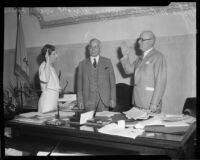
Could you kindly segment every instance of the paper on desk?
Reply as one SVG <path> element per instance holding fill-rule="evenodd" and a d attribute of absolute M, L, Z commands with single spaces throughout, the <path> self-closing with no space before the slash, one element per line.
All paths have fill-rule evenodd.
<path fill-rule="evenodd" d="M 23 156 L 23 152 L 12 148 L 5 148 L 5 156 Z"/>
<path fill-rule="evenodd" d="M 60 111 L 59 114 L 60 114 L 60 118 L 70 117 L 76 114 L 74 113 L 76 112 L 70 112 Z"/>
<path fill-rule="evenodd" d="M 30 123 L 37 124 L 41 124 L 46 120 L 44 119 L 40 119 L 26 118 L 21 117 L 19 118 L 14 119 L 21 122 Z"/>
<path fill-rule="evenodd" d="M 19 114 L 19 116 L 29 118 L 39 114 L 38 112 L 29 112 L 25 113 Z"/>
<path fill-rule="evenodd" d="M 21 116 L 15 118 L 15 120 L 19 120 L 18 121 L 27 123 L 40 124 L 44 123 L 44 121 L 48 120 L 50 118 L 54 118 L 57 113 L 57 111 L 53 111 L 55 112 L 45 113 L 34 112 L 34 114 L 28 114 L 28 115 L 27 117 L 25 113 L 25 117 Z M 59 111 L 60 117 L 61 119 L 65 119 L 74 115 L 76 113 L 74 112 L 69 112 Z"/>
<path fill-rule="evenodd" d="M 58 102 L 69 102 L 76 101 L 76 96 L 77 98 L 76 94 L 64 94 L 64 97 L 62 98 L 60 98 L 59 97 Z"/>
<path fill-rule="evenodd" d="M 85 127 L 84 125 L 80 127 L 80 130 L 90 131 L 94 131 L 94 127 L 86 126 Z"/>
<path fill-rule="evenodd" d="M 196 118 L 191 116 L 188 117 L 190 118 L 183 120 L 183 122 L 191 124 L 195 122 L 196 122 Z"/>
<path fill-rule="evenodd" d="M 51 156 L 78 156 L 89 155 L 89 154 L 77 152 L 67 153 L 62 153 L 54 152 L 49 155 Z"/>
<path fill-rule="evenodd" d="M 181 126 L 179 127 L 184 126 L 189 126 L 189 124 L 182 121 L 177 121 L 175 122 L 163 122 L 163 125 L 166 127 L 178 127 Z"/>
<path fill-rule="evenodd" d="M 126 129 L 119 128 L 117 124 L 113 123 L 109 124 L 99 129 L 98 128 L 98 132 L 106 134 L 115 135 L 119 136 L 132 138 L 134 139 L 138 136 L 142 134 L 145 131 L 142 129 L 128 129 L 124 128 Z"/>
<path fill-rule="evenodd" d="M 155 125 L 167 127 L 178 126 L 176 127 L 183 126 L 188 126 L 189 124 L 183 121 L 169 122 L 167 122 L 163 121 L 163 114 L 155 114 L 153 118 L 146 120 L 141 121 L 136 124 L 132 125 L 136 127 L 134 128 L 144 128 L 146 126 L 150 126 Z"/>
<path fill-rule="evenodd" d="M 45 156 L 49 155 L 50 152 L 40 151 L 37 153 L 37 156 Z"/>
<path fill-rule="evenodd" d="M 181 122 L 190 123 L 190 124 L 196 121 L 196 118 L 188 115 L 180 114 L 166 114 L 163 116 L 163 120 L 165 121 L 169 121 L 173 122 L 174 120 L 174 122 L 176 121 L 179 122 L 177 121 Z"/>
<path fill-rule="evenodd" d="M 137 107 L 132 107 L 131 109 L 125 112 L 123 112 L 129 119 L 132 118 L 136 120 L 137 119 L 147 119 L 149 117 L 147 111 L 141 109 L 135 108 Z"/>
<path fill-rule="evenodd" d="M 42 117 L 40 118 L 46 118 L 54 116 L 56 111 L 52 111 L 54 112 L 43 113 L 35 112 L 29 112 L 20 114 L 19 116 L 25 118 L 33 118 L 37 116 L 38 118 Z"/>
<path fill-rule="evenodd" d="M 90 112 L 83 113 L 81 114 L 80 119 L 80 125 L 86 123 L 87 121 L 88 120 L 93 118 L 94 111 L 88 111 Z"/>
<path fill-rule="evenodd" d="M 107 111 L 103 111 L 101 112 L 96 112 L 96 116 L 100 116 L 98 117 L 102 116 L 105 117 L 103 116 L 107 117 L 111 117 L 116 114 L 120 114 L 120 112 L 113 112 Z"/>
<path fill-rule="evenodd" d="M 59 103 L 60 112 L 61 110 L 64 111 L 74 111 L 72 110 L 77 104 L 77 102 L 76 101 L 68 102 L 68 101 L 63 103 Z"/>
<path fill-rule="evenodd" d="M 46 113 L 39 113 L 38 115 L 41 117 L 46 118 L 51 117 L 55 117 L 56 113 L 57 114 L 59 113 L 56 111 L 52 112 Z M 74 115 L 75 113 L 76 112 L 71 112 L 59 111 L 60 117 L 61 118 L 70 117 Z"/>

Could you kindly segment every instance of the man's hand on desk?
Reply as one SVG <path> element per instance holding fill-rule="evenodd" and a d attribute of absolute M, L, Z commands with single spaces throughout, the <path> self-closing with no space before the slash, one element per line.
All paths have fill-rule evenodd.
<path fill-rule="evenodd" d="M 115 108 L 116 106 L 116 102 L 114 100 L 110 100 L 110 106 L 111 108 Z"/>
<path fill-rule="evenodd" d="M 157 112 L 157 108 L 158 110 L 157 105 L 151 104 L 150 107 L 150 111 L 154 113 Z"/>

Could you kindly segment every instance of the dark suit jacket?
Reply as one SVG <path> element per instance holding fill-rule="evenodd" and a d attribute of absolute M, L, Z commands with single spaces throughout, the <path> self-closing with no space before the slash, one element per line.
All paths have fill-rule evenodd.
<path fill-rule="evenodd" d="M 132 63 L 134 64 L 130 64 L 128 56 L 127 58 L 120 59 L 123 67 L 128 74 L 133 73 L 134 73 L 134 91 L 132 101 L 133 104 L 137 106 L 145 109 L 149 109 L 150 104 L 154 104 L 158 106 L 158 109 L 161 109 L 161 100 L 165 91 L 167 80 L 167 67 L 165 57 L 158 51 L 154 49 L 153 49 L 146 55 L 142 61 L 138 58 Z"/>
<path fill-rule="evenodd" d="M 112 64 L 110 59 L 100 56 L 99 59 L 97 70 L 97 83 L 99 94 L 102 100 L 105 105 L 110 106 L 110 100 L 112 100 L 116 101 L 116 93 L 115 76 Z M 84 60 L 79 63 L 78 71 L 77 98 L 78 102 L 83 104 L 86 107 L 91 104 L 93 104 L 95 103 L 91 101 L 96 101 L 93 99 L 91 99 L 90 95 L 91 79 L 92 73 L 91 75 L 92 64 L 90 60 L 90 58 Z"/>

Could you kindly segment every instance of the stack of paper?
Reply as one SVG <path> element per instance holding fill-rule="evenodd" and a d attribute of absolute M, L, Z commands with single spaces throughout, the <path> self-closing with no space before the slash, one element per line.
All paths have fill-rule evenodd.
<path fill-rule="evenodd" d="M 191 116 L 189 116 L 189 118 L 182 120 L 182 121 L 186 123 L 191 124 L 195 122 L 196 122 L 196 118 L 195 118 Z"/>
<path fill-rule="evenodd" d="M 73 111 L 73 109 L 76 105 L 77 107 L 77 102 L 75 101 L 71 101 L 73 102 L 69 102 L 59 103 L 59 109 L 63 111 Z"/>
<path fill-rule="evenodd" d="M 188 115 L 178 114 L 166 114 L 163 116 L 163 120 L 166 121 L 172 122 L 176 121 L 180 121 L 188 118 L 190 117 Z"/>
<path fill-rule="evenodd" d="M 39 124 L 43 124 L 45 120 L 46 119 L 38 119 L 34 118 L 36 119 L 31 118 L 27 118 L 19 117 L 20 118 L 16 118 L 15 120 L 27 123 Z"/>
<path fill-rule="evenodd" d="M 29 123 L 38 124 L 42 124 L 47 120 L 54 118 L 56 117 L 54 116 L 58 114 L 57 110 L 52 112 L 46 113 L 32 112 L 20 114 L 18 117 L 15 117 L 15 120 L 17 120 L 21 122 Z M 74 113 L 76 112 L 69 112 L 59 111 L 60 118 L 64 120 L 68 120 L 68 118 L 76 114 Z"/>
<path fill-rule="evenodd" d="M 77 103 L 76 96 L 77 98 L 76 94 L 64 94 L 64 96 L 65 97 L 61 98 L 58 99 L 60 110 L 65 111 L 69 111 L 73 109 L 73 107 L 77 105 Z"/>
<path fill-rule="evenodd" d="M 57 114 L 59 113 L 56 111 L 52 112 L 46 113 L 41 114 L 43 113 L 38 113 L 38 116 L 41 118 L 51 118 L 55 117 L 56 113 Z M 71 112 L 59 111 L 60 117 L 60 118 L 64 118 L 73 116 L 75 113 L 76 112 Z"/>
<path fill-rule="evenodd" d="M 20 117 L 29 118 L 33 117 L 39 114 L 37 113 L 39 112 L 29 112 L 25 113 L 19 114 Z"/>
<path fill-rule="evenodd" d="M 149 116 L 147 111 L 142 109 L 139 109 L 135 107 L 134 107 L 129 110 L 125 112 L 123 112 L 127 117 L 127 118 L 131 119 L 131 118 L 136 120 L 137 119 L 148 119 Z"/>
<path fill-rule="evenodd" d="M 63 98 L 59 98 L 58 101 L 59 102 L 69 102 L 76 101 L 76 94 L 64 94 L 64 97 Z"/>
<path fill-rule="evenodd" d="M 190 119 L 190 121 L 186 119 L 187 120 L 173 121 L 175 122 L 169 121 L 163 121 L 163 116 L 164 118 L 163 114 L 155 114 L 153 118 L 147 120 L 141 121 L 135 124 L 132 125 L 136 128 L 144 128 L 146 126 L 156 126 L 171 127 L 178 127 L 189 126 L 189 123 L 186 122 L 188 121 L 190 122 L 194 120 L 192 119 Z"/>
<path fill-rule="evenodd" d="M 188 130 L 189 126 L 185 126 L 173 127 L 167 127 L 153 126 L 146 126 L 145 129 L 146 132 L 156 132 L 163 133 L 174 134 L 178 135 L 185 134 Z"/>
<path fill-rule="evenodd" d="M 123 128 L 125 129 L 120 128 L 117 124 L 113 123 L 106 125 L 103 127 L 99 129 L 98 128 L 98 132 L 106 134 L 115 135 L 119 136 L 132 138 L 134 139 L 138 136 L 142 134 L 145 131 L 142 129 L 135 129 L 131 128 L 133 129 L 129 128 L 130 129 Z"/>
<path fill-rule="evenodd" d="M 113 112 L 107 111 L 104 111 L 100 112 L 96 112 L 96 116 L 101 117 L 99 116 L 107 117 L 111 117 L 116 114 L 120 114 L 120 112 Z"/>

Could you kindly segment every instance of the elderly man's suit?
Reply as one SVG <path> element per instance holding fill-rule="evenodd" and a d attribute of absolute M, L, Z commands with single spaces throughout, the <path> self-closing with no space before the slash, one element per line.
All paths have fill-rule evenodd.
<path fill-rule="evenodd" d="M 92 65 L 90 58 L 84 60 L 80 62 L 78 70 L 78 74 L 77 97 L 78 103 L 82 103 L 83 104 L 85 109 L 88 110 L 94 110 L 98 103 L 99 101 L 99 105 L 97 111 L 107 110 L 110 105 L 110 100 L 116 100 L 116 94 L 115 77 L 113 67 L 111 62 L 110 59 L 100 56 L 99 61 L 96 68 Z"/>
<path fill-rule="evenodd" d="M 133 63 L 134 64 L 130 64 L 129 58 L 127 57 L 122 58 L 121 61 L 123 67 L 126 73 L 131 74 L 129 73 L 134 73 L 134 90 L 132 100 L 132 104 L 138 107 L 145 109 L 149 109 L 150 104 L 157 105 L 157 110 L 161 110 L 161 102 L 166 87 L 167 77 L 167 69 L 165 57 L 158 51 L 154 49 L 152 49 L 142 60 L 138 57 Z"/>

